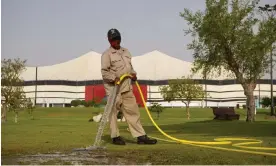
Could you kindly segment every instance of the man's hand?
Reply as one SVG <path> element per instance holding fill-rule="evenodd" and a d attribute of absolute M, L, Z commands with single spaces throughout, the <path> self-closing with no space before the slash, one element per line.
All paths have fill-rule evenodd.
<path fill-rule="evenodd" d="M 137 79 L 137 78 L 136 74 L 130 74 L 132 75 L 131 79 L 134 81 L 138 80 Z"/>
<path fill-rule="evenodd" d="M 120 82 L 120 78 L 116 77 L 114 81 L 115 85 L 119 80 Z"/>

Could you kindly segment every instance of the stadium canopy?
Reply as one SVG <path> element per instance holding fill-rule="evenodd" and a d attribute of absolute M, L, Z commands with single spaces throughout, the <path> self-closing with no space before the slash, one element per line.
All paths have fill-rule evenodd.
<path fill-rule="evenodd" d="M 165 54 L 159 51 L 155 50 L 139 56 L 135 56 L 132 58 L 133 68 L 137 71 L 137 75 L 140 80 L 164 80 L 180 78 L 183 76 L 187 76 L 191 74 L 191 69 L 193 64 L 190 62 L 184 61 Z M 91 51 L 77 58 L 61 63 L 53 65 L 45 66 L 38 66 L 37 76 L 37 80 L 70 80 L 74 81 L 97 80 L 102 80 L 101 71 L 101 54 Z M 35 80 L 36 71 L 36 67 L 27 67 L 25 71 L 21 75 L 24 81 L 31 81 Z M 233 79 L 233 77 L 229 77 L 229 73 L 225 72 L 219 76 L 216 75 L 210 76 L 206 79 L 216 80 Z M 193 79 L 202 79 L 202 75 L 198 74 L 193 75 Z M 266 75 L 266 79 L 268 79 L 270 75 Z"/>

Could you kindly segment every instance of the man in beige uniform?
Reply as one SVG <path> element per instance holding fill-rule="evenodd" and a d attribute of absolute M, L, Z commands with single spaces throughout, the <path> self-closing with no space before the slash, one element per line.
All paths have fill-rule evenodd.
<path fill-rule="evenodd" d="M 101 69 L 102 77 L 104 81 L 104 85 L 107 97 L 109 96 L 113 89 L 115 84 L 123 74 L 131 74 L 133 78 L 127 78 L 121 82 L 118 94 L 116 100 L 115 104 L 109 118 L 110 123 L 111 137 L 114 144 L 121 145 L 125 145 L 125 141 L 120 137 L 119 130 L 117 124 L 117 110 L 121 110 L 129 126 L 129 129 L 133 137 L 137 138 L 137 144 L 156 144 L 157 140 L 148 138 L 140 122 L 140 114 L 136 99 L 133 93 L 132 88 L 131 80 L 135 81 L 137 79 L 136 74 L 132 66 L 130 53 L 127 49 L 120 46 L 121 39 L 121 35 L 117 29 L 110 29 L 107 34 L 110 46 L 102 55 L 101 60 Z"/>

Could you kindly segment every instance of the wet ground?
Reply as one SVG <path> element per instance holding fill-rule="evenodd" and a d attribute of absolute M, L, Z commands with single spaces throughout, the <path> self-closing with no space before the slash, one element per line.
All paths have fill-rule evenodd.
<path fill-rule="evenodd" d="M 4 165 L 43 165 L 41 164 L 48 165 L 134 165 L 138 164 L 129 160 L 131 159 L 117 157 L 107 156 L 109 155 L 105 152 L 99 152 L 90 151 L 86 152 L 75 152 L 64 154 L 58 152 L 51 154 L 38 154 L 34 155 L 14 156 L 4 156 L 0 157 L 2 158 L 1 164 Z M 144 163 L 148 166 L 150 164 Z"/>

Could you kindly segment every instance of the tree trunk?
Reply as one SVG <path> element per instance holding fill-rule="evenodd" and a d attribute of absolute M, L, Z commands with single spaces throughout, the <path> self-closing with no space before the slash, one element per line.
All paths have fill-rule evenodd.
<path fill-rule="evenodd" d="M 255 121 L 255 105 L 254 90 L 256 86 L 257 85 L 252 83 L 250 84 L 243 85 L 244 89 L 244 93 L 247 99 L 246 102 L 247 112 L 247 116 L 246 120 L 247 122 L 251 122 Z"/>
<path fill-rule="evenodd" d="M 3 104 L 2 111 L 3 111 L 1 115 L 1 121 L 5 123 L 7 120 L 7 108 L 5 104 Z"/>
<path fill-rule="evenodd" d="M 182 101 L 186 106 L 186 112 L 188 121 L 190 118 L 189 106 L 190 102 L 187 102 L 187 103 L 183 101 Z"/>
<path fill-rule="evenodd" d="M 15 112 L 15 120 L 14 118 L 16 124 L 18 121 L 18 112 Z"/>
<path fill-rule="evenodd" d="M 190 120 L 190 113 L 189 108 L 189 104 L 187 105 L 186 106 L 187 119 Z"/>

